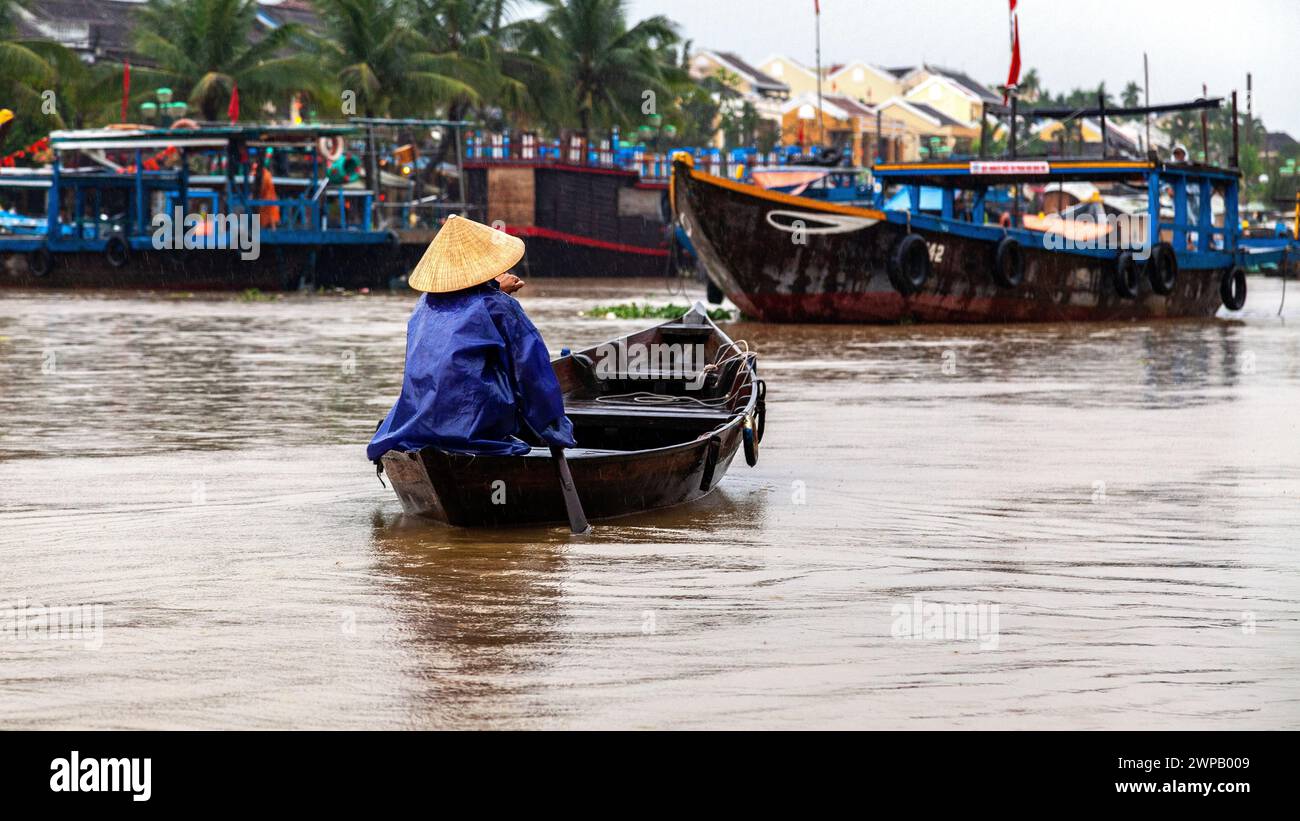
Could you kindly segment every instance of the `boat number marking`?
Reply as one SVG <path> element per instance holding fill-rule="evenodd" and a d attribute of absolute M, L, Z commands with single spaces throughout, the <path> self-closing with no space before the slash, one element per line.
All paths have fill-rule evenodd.
<path fill-rule="evenodd" d="M 932 265 L 941 265 L 943 260 L 945 251 L 945 245 L 936 243 L 929 246 L 929 254 Z"/>

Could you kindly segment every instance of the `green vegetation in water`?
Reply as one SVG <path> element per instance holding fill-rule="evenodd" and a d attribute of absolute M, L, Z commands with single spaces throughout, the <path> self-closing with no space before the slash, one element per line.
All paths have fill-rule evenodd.
<path fill-rule="evenodd" d="M 273 294 L 268 294 L 260 291 L 260 289 L 254 287 L 245 289 L 238 296 L 238 300 L 246 302 L 263 302 L 272 301 L 278 298 Z"/>
<path fill-rule="evenodd" d="M 623 303 L 609 306 L 598 306 L 583 312 L 584 316 L 600 318 L 635 319 L 678 319 L 691 309 L 687 306 L 672 304 L 653 306 L 649 304 Z M 707 310 L 709 318 L 716 321 L 726 321 L 732 318 L 731 312 L 724 308 L 712 308 Z"/>

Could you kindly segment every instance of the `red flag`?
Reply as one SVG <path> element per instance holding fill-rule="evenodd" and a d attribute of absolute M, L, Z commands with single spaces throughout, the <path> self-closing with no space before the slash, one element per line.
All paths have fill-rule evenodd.
<path fill-rule="evenodd" d="M 130 82 L 130 65 L 127 61 L 124 65 L 121 110 L 121 121 L 126 123 L 128 109 Z"/>
<path fill-rule="evenodd" d="M 815 14 L 819 15 L 820 13 L 820 9 L 819 0 L 814 0 Z"/>
<path fill-rule="evenodd" d="M 1017 0 L 1009 0 L 1011 55 L 1011 63 L 1008 78 L 1006 85 L 1008 89 L 1018 86 L 1021 68 L 1020 47 L 1018 28 Z M 1004 105 L 1007 99 L 1004 94 Z"/>
<path fill-rule="evenodd" d="M 239 95 L 236 81 L 233 86 L 228 109 L 228 117 L 232 123 L 237 123 L 239 118 Z"/>

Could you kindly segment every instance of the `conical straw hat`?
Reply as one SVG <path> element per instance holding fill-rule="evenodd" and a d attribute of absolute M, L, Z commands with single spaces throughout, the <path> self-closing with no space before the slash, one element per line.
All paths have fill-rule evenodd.
<path fill-rule="evenodd" d="M 464 217 L 452 215 L 439 231 L 409 277 L 408 284 L 416 290 L 434 293 L 444 293 L 468 288 L 488 281 L 507 271 L 521 259 L 524 253 L 523 240 Z"/>

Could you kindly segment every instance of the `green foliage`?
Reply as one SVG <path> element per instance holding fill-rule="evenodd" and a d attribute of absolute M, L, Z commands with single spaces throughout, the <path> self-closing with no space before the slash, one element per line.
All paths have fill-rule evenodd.
<path fill-rule="evenodd" d="M 616 125 L 630 131 L 656 113 L 682 133 L 704 121 L 692 142 L 705 142 L 719 113 L 713 100 L 690 81 L 674 24 L 661 15 L 631 23 L 625 0 L 544 0 L 540 4 L 518 0 L 311 0 L 325 30 L 319 35 L 290 23 L 269 30 L 257 23 L 257 0 L 151 0 L 135 12 L 130 119 L 138 119 L 138 105 L 164 85 L 192 106 L 195 118 L 224 121 L 233 89 L 238 86 L 243 119 L 284 118 L 293 95 L 305 95 L 327 120 L 351 115 L 444 117 L 476 120 L 493 126 L 605 129 Z M 9 139 L 35 138 L 61 127 L 90 127 L 119 119 L 122 66 L 101 62 L 89 65 L 52 42 L 24 42 L 11 39 L 16 5 L 27 0 L 0 0 L 0 98 L 20 116 Z M 748 138 L 754 115 L 741 109 L 731 131 Z M 56 91 L 58 110 L 41 112 L 42 92 Z M 344 91 L 350 91 L 356 109 L 344 110 Z"/>
<path fill-rule="evenodd" d="M 582 131 L 589 133 L 592 128 L 633 127 L 652 114 L 661 114 L 672 98 L 673 86 L 686 75 L 673 61 L 678 36 L 675 25 L 664 16 L 653 16 L 628 26 L 625 0 L 542 0 L 544 12 L 540 20 L 524 20 L 518 24 L 520 47 L 556 68 L 563 93 L 553 98 L 547 118 L 553 125 L 576 120 Z"/>
<path fill-rule="evenodd" d="M 649 304 L 622 303 L 614 305 L 594 307 L 582 313 L 586 316 L 599 318 L 638 319 L 678 319 L 691 309 L 687 306 L 672 304 L 653 306 Z M 730 320 L 733 314 L 725 308 L 712 308 L 707 310 L 709 318 L 717 321 Z"/>
<path fill-rule="evenodd" d="M 243 112 L 257 112 L 269 103 L 284 112 L 289 96 L 300 89 L 318 87 L 321 76 L 320 63 L 305 52 L 306 34 L 297 26 L 289 23 L 268 31 L 256 25 L 257 0 L 151 0 L 138 14 L 135 31 L 134 51 L 154 67 L 140 70 L 138 79 L 150 86 L 168 86 L 195 107 L 204 120 L 214 121 L 225 116 L 232 92 L 237 83 Z"/>

